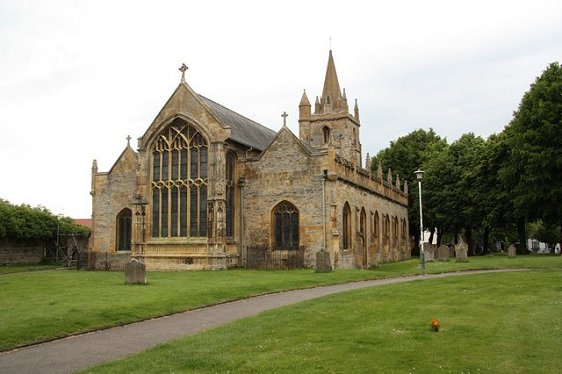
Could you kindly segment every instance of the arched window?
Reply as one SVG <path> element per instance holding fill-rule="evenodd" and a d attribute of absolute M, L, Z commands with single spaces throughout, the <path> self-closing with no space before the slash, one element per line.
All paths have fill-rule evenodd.
<path fill-rule="evenodd" d="M 379 237 L 379 216 L 378 211 L 375 212 L 374 221 L 374 237 L 377 238 Z"/>
<path fill-rule="evenodd" d="M 277 250 L 298 249 L 299 243 L 299 215 L 298 211 L 294 205 L 284 200 L 273 209 L 273 227 L 274 249 Z"/>
<path fill-rule="evenodd" d="M 132 212 L 129 208 L 124 208 L 117 216 L 117 251 L 130 251 L 131 249 L 132 216 Z"/>
<path fill-rule="evenodd" d="M 360 235 L 363 239 L 367 238 L 365 237 L 366 231 L 366 213 L 364 208 L 362 208 L 360 213 L 359 228 Z"/>
<path fill-rule="evenodd" d="M 234 220 L 235 198 L 235 184 L 234 186 L 236 175 L 236 158 L 234 152 L 228 152 L 226 156 L 226 237 L 231 238 L 234 236 L 234 226 L 235 218 Z"/>
<path fill-rule="evenodd" d="M 386 244 L 390 244 L 390 216 L 391 215 L 387 214 L 384 219 L 384 236 L 385 242 Z"/>
<path fill-rule="evenodd" d="M 152 150 L 152 236 L 156 238 L 183 237 L 201 237 L 207 235 L 207 159 L 208 145 L 201 133 L 182 119 L 177 118 L 159 135 L 154 143 Z"/>
<path fill-rule="evenodd" d="M 323 139 L 325 144 L 329 143 L 330 139 L 330 128 L 328 126 L 324 126 L 322 130 L 323 132 Z"/>
<path fill-rule="evenodd" d="M 351 249 L 351 214 L 351 210 L 348 203 L 346 202 L 344 206 L 342 215 L 343 227 L 343 249 Z"/>

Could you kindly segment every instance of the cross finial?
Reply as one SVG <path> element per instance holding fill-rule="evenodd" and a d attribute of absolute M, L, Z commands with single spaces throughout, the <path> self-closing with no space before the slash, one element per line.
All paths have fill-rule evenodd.
<path fill-rule="evenodd" d="M 182 63 L 182 64 L 179 69 L 179 72 L 180 70 L 182 74 L 181 81 L 184 82 L 185 82 L 185 73 L 188 68 L 185 64 L 186 63 Z"/>
<path fill-rule="evenodd" d="M 288 116 L 288 114 L 284 111 L 282 115 L 281 115 L 283 118 L 283 126 L 286 127 L 286 119 Z"/>
<path fill-rule="evenodd" d="M 130 145 L 130 141 L 132 138 L 129 134 L 126 138 L 127 142 L 127 146 L 129 147 Z"/>

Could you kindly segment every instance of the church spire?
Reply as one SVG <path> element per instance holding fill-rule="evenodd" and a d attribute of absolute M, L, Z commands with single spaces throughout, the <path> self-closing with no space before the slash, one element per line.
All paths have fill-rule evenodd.
<path fill-rule="evenodd" d="M 341 100 L 341 92 L 337 75 L 334 61 L 332 53 L 330 49 L 328 62 L 324 84 L 322 95 L 322 104 L 324 104 L 324 112 L 331 112 L 335 109 L 339 109 L 339 103 Z"/>

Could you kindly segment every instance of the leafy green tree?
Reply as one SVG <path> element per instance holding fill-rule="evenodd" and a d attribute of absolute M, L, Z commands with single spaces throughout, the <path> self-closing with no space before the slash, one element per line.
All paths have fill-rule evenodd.
<path fill-rule="evenodd" d="M 419 215 L 418 192 L 417 183 L 413 172 L 421 168 L 423 169 L 426 162 L 431 159 L 433 154 L 439 151 L 447 145 L 446 140 L 439 137 L 431 128 L 427 131 L 420 129 L 416 130 L 405 136 L 391 142 L 389 147 L 378 152 L 376 156 L 371 159 L 371 169 L 376 173 L 379 162 L 385 174 L 391 168 L 394 179 L 398 174 L 402 182 L 407 180 L 409 185 L 409 220 L 410 234 L 416 237 L 416 243 L 419 243 Z M 435 227 L 426 224 L 426 218 L 424 213 L 424 226 L 429 227 Z"/>
<path fill-rule="evenodd" d="M 540 242 L 546 243 L 552 246 L 562 241 L 562 236 L 560 232 L 560 227 L 551 224 L 551 225 L 545 223 L 541 220 L 533 222 L 528 225 L 528 231 L 529 237 L 537 240 Z"/>
<path fill-rule="evenodd" d="M 478 176 L 477 167 L 480 163 L 487 143 L 481 138 L 471 133 L 463 135 L 456 141 L 438 153 L 426 164 L 426 180 L 425 195 L 430 223 L 436 226 L 441 234 L 448 232 L 455 234 L 465 230 L 465 240 L 472 251 L 473 245 L 472 235 L 473 229 L 481 226 L 483 212 L 480 203 L 481 196 L 478 192 Z"/>
<path fill-rule="evenodd" d="M 517 218 L 521 244 L 525 246 L 525 220 L 543 219 L 544 223 L 562 225 L 562 89 L 562 67 L 557 63 L 552 63 L 546 69 L 535 81 L 524 95 L 511 123 L 505 129 L 507 143 L 511 153 L 508 162 L 500 172 L 505 184 L 511 187 L 513 199 L 514 214 Z"/>
<path fill-rule="evenodd" d="M 34 208 L 24 204 L 20 205 L 14 205 L 5 200 L 0 199 L 0 238 L 35 239 L 48 239 L 56 237 L 57 233 L 61 232 L 87 235 L 90 231 L 88 228 L 74 224 L 71 218 L 65 217 L 60 218 L 52 214 L 49 210 L 44 207 L 39 206 Z"/>

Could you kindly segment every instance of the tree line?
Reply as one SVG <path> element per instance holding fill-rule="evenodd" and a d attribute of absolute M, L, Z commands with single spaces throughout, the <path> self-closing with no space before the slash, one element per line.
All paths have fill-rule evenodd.
<path fill-rule="evenodd" d="M 561 241 L 562 233 L 562 67 L 556 62 L 549 65 L 524 94 L 512 119 L 501 132 L 486 139 L 469 132 L 450 144 L 432 130 L 417 130 L 390 143 L 389 147 L 380 151 L 371 161 L 371 168 L 374 172 L 381 165 L 384 170 L 390 169 L 409 181 L 409 221 L 410 233 L 419 243 L 419 210 L 417 182 L 412 172 L 420 168 L 426 172 L 422 181 L 423 225 L 436 237 L 438 244 L 456 242 L 461 234 L 472 253 L 478 252 L 487 253 L 498 240 L 517 244 L 519 253 L 525 253 L 527 233 L 539 240 L 552 244 Z"/>
<path fill-rule="evenodd" d="M 32 207 L 26 204 L 16 205 L 12 204 L 6 200 L 0 199 L 0 238 L 15 239 L 49 239 L 56 238 L 59 233 L 70 234 L 89 235 L 90 228 L 75 224 L 71 218 L 67 217 L 60 217 L 52 214 L 49 210 L 44 207 Z"/>

